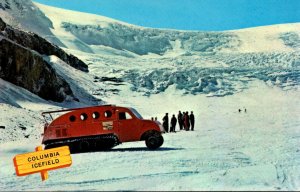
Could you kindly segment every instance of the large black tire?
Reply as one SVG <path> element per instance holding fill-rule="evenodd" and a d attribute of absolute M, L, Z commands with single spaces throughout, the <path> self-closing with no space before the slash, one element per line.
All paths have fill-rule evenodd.
<path fill-rule="evenodd" d="M 158 148 L 162 145 L 164 141 L 163 137 L 159 134 L 153 134 L 149 136 L 148 136 L 145 141 L 145 143 L 148 148 L 149 149 L 153 150 Z"/>

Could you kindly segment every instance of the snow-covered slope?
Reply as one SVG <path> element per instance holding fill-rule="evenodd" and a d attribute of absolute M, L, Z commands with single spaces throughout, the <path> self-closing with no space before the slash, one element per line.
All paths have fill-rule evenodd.
<path fill-rule="evenodd" d="M 222 32 L 206 32 L 167 30 L 144 28 L 96 15 L 65 10 L 34 3 L 42 14 L 42 23 L 51 30 L 51 34 L 61 42 L 64 50 L 77 56 L 89 65 L 89 73 L 84 73 L 69 66 L 55 56 L 44 57 L 57 72 L 61 76 L 67 81 L 75 95 L 80 99 L 82 103 L 67 102 L 60 104 L 45 101 L 26 91 L 1 80 L 0 101 L 1 114 L 0 121 L 0 155 L 0 190 L 300 190 L 300 168 L 299 129 L 300 97 L 299 93 L 300 77 L 300 24 L 285 24 Z M 109 152 L 89 153 L 72 155 L 73 165 L 69 168 L 50 172 L 50 179 L 43 183 L 37 182 L 40 178 L 39 174 L 22 177 L 15 177 L 12 161 L 14 155 L 31 151 L 41 143 L 43 123 L 39 113 L 46 110 L 95 104 L 104 102 L 136 108 L 146 119 L 157 116 L 160 121 L 165 113 L 176 114 L 180 111 L 194 111 L 196 118 L 195 132 L 181 131 L 173 134 L 164 134 L 165 142 L 162 148 L 156 151 L 148 151 L 143 143 L 124 143 Z M 238 109 L 244 109 L 248 112 L 239 113 Z M 30 25 L 34 25 L 34 21 L 29 20 Z"/>
<path fill-rule="evenodd" d="M 136 143 L 125 143 L 108 152 L 86 153 L 72 155 L 73 162 L 72 167 L 49 172 L 49 179 L 45 182 L 41 182 L 40 173 L 23 177 L 15 177 L 12 159 L 16 154 L 33 151 L 35 146 L 40 144 L 40 140 L 8 142 L 1 145 L 0 151 L 1 155 L 0 167 L 1 171 L 0 178 L 0 190 L 110 190 L 139 190 L 168 190 L 184 191 L 203 190 L 300 190 L 300 185 L 299 112 L 300 114 L 299 92 L 292 91 L 284 92 L 278 88 L 271 88 L 257 81 L 251 83 L 250 88 L 244 92 L 225 97 L 208 98 L 203 95 L 183 95 L 173 88 L 159 95 L 153 95 L 149 97 L 126 97 L 127 102 L 137 107 L 144 117 L 157 116 L 160 120 L 164 112 L 176 113 L 180 110 L 194 110 L 196 117 L 196 126 L 194 132 L 180 131 L 176 133 L 164 134 L 165 143 L 160 150 L 150 151 L 146 149 L 144 142 Z M 237 108 L 247 107 L 247 113 L 238 113 Z M 18 113 L 13 111 L 7 115 L 13 115 Z M 18 120 L 23 125 L 22 121 Z"/>
<path fill-rule="evenodd" d="M 100 77 L 118 76 L 121 80 L 131 84 L 131 90 L 139 92 L 145 95 L 156 94 L 164 91 L 171 85 L 175 85 L 177 89 L 183 90 L 188 94 L 206 94 L 210 96 L 220 96 L 232 94 L 244 90 L 248 82 L 257 79 L 264 81 L 271 85 L 279 86 L 286 89 L 299 85 L 300 47 L 300 23 L 285 24 L 222 32 L 208 32 L 165 30 L 146 28 L 136 26 L 101 16 L 56 8 L 34 3 L 35 7 L 40 9 L 46 19 L 51 21 L 52 25 L 51 31 L 65 46 L 65 50 L 79 57 L 87 63 L 93 75 Z M 34 14 L 36 18 L 40 14 Z"/>
<path fill-rule="evenodd" d="M 111 47 L 120 50 L 126 50 L 141 55 L 152 53 L 162 55 L 168 51 L 188 53 L 193 52 L 243 52 L 263 52 L 286 51 L 292 51 L 300 46 L 292 47 L 287 42 L 291 34 L 296 37 L 299 45 L 299 30 L 300 24 L 287 24 L 233 31 L 221 32 L 191 32 L 187 31 L 165 30 L 146 28 L 135 26 L 100 16 L 55 8 L 35 3 L 53 23 L 53 27 L 52 31 L 68 48 L 97 53 L 97 48 L 102 46 Z"/>
<path fill-rule="evenodd" d="M 209 96 L 220 96 L 232 94 L 246 89 L 248 82 L 258 79 L 271 85 L 279 86 L 285 89 L 289 89 L 299 84 L 300 51 L 300 23 L 286 24 L 245 29 L 241 30 L 220 32 L 208 32 L 165 30 L 139 27 L 100 16 L 55 8 L 35 3 L 53 23 L 52 32 L 67 46 L 66 50 L 76 55 L 89 64 L 89 69 L 97 76 L 116 76 L 131 84 L 131 90 L 139 92 L 145 95 L 155 94 L 165 91 L 169 86 L 173 85 L 189 94 L 203 93 Z"/>
<path fill-rule="evenodd" d="M 35 19 L 30 20 L 26 15 L 32 15 L 44 24 L 43 28 L 50 27 L 51 33 L 65 45 L 64 50 L 78 56 L 89 65 L 90 74 L 83 74 L 67 67 L 60 60 L 53 56 L 48 57 L 55 63 L 56 69 L 67 81 L 79 96 L 83 104 L 90 104 L 100 101 L 108 101 L 112 99 L 117 104 L 129 104 L 124 98 L 128 95 L 133 94 L 137 97 L 163 93 L 173 86 L 183 95 L 194 95 L 203 94 L 208 97 L 232 95 L 245 90 L 249 88 L 249 83 L 256 80 L 271 87 L 278 87 L 284 90 L 298 90 L 300 81 L 300 61 L 299 42 L 300 24 L 285 24 L 222 32 L 208 32 L 165 30 L 146 28 L 136 26 L 101 16 L 55 8 L 36 3 L 32 4 L 29 0 L 23 1 L 27 3 L 20 4 L 19 0 L 10 0 L 10 9 L 2 9 L 1 16 L 11 15 L 14 21 L 22 23 L 26 20 L 28 24 L 35 26 Z M 18 7 L 24 9 L 26 13 L 19 12 L 24 18 L 17 14 Z M 5 98 L 9 98 L 11 93 L 6 93 Z M 43 32 L 35 31 L 42 36 Z M 75 103 L 70 103 L 65 106 L 71 106 Z M 31 13 L 30 9 L 31 5 L 34 9 Z M 114 99 L 116 95 L 120 100 Z M 58 62 L 61 66 L 56 65 Z"/>
<path fill-rule="evenodd" d="M 299 52 L 300 44 L 299 46 L 300 40 L 299 36 L 300 34 L 300 23 L 295 23 L 293 24 L 282 24 L 270 26 L 257 27 L 233 31 L 232 32 L 239 36 L 242 41 L 238 51 L 243 52 L 263 52 L 284 51 L 289 51 L 298 50 Z"/>
<path fill-rule="evenodd" d="M 60 46 L 64 46 L 59 40 L 58 38 L 54 36 L 50 30 L 52 27 L 52 22 L 45 16 L 43 12 L 40 11 L 38 7 L 35 6 L 31 0 L 1 0 L 0 5 L 0 17 L 7 23 L 14 27 L 21 28 L 22 30 L 34 32 L 40 35 L 50 41 Z"/>

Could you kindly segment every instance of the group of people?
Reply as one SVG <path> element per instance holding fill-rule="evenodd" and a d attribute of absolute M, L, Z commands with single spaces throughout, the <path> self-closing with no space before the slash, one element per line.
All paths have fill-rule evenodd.
<path fill-rule="evenodd" d="M 183 130 L 190 131 L 188 130 L 194 131 L 195 118 L 192 110 L 190 116 L 188 112 L 188 111 L 181 113 L 181 111 L 179 111 L 179 112 L 176 119 L 175 114 L 173 114 L 170 122 L 171 126 L 169 131 L 169 120 L 168 113 L 166 113 L 162 120 L 163 120 L 163 126 L 166 132 L 177 132 L 175 131 L 176 127 L 178 121 L 180 131 L 181 130 Z"/>
<path fill-rule="evenodd" d="M 244 112 L 247 113 L 247 110 L 244 106 Z M 238 112 L 241 113 L 243 111 L 240 109 L 238 109 Z"/>

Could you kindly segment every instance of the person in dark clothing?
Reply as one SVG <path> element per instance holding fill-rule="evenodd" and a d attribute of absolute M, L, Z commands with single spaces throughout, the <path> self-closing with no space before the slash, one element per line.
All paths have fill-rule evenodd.
<path fill-rule="evenodd" d="M 190 117 L 191 131 L 194 131 L 194 126 L 195 120 L 194 115 L 192 110 L 190 115 L 189 119 Z"/>
<path fill-rule="evenodd" d="M 186 112 L 187 116 L 187 121 L 188 125 L 187 126 L 189 132 L 190 129 L 190 123 L 189 114 L 190 113 Z"/>
<path fill-rule="evenodd" d="M 182 112 L 182 126 L 183 128 L 181 129 L 185 130 L 184 120 L 185 118 L 185 112 Z"/>
<path fill-rule="evenodd" d="M 174 113 L 171 119 L 171 125 L 170 132 L 175 132 L 176 124 L 177 124 L 177 120 L 175 116 L 175 115 Z"/>
<path fill-rule="evenodd" d="M 183 129 L 186 130 L 186 129 L 185 116 L 186 118 L 185 112 L 183 112 L 182 121 L 183 125 Z"/>
<path fill-rule="evenodd" d="M 180 110 L 177 117 L 180 130 L 184 129 L 183 128 L 183 114 L 181 112 Z"/>
<path fill-rule="evenodd" d="M 165 113 L 167 114 L 163 117 L 162 121 L 163 119 L 163 126 L 166 132 L 169 132 L 169 122 L 168 113 Z"/>
<path fill-rule="evenodd" d="M 189 116 L 187 111 L 186 110 L 184 117 L 184 126 L 186 131 L 189 131 L 190 125 Z"/>

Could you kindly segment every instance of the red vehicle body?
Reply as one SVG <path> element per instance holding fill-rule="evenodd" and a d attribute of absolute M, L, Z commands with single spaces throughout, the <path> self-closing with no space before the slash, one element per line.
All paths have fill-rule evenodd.
<path fill-rule="evenodd" d="M 71 153 L 90 151 L 105 150 L 109 149 L 121 143 L 126 142 L 145 140 L 146 146 L 150 149 L 155 149 L 160 147 L 163 143 L 163 138 L 161 134 L 164 131 L 160 123 L 156 121 L 144 120 L 140 114 L 135 109 L 131 108 L 121 107 L 113 105 L 105 105 L 101 106 L 97 106 L 82 108 L 71 109 L 56 111 L 50 111 L 42 113 L 46 121 L 44 128 L 44 136 L 42 142 L 45 146 L 46 149 L 67 145 L 70 147 Z M 64 112 L 64 114 L 54 119 L 51 115 Z M 51 118 L 52 122 L 50 123 L 47 122 L 47 115 Z"/>

